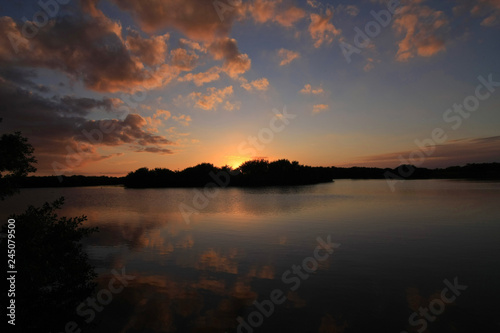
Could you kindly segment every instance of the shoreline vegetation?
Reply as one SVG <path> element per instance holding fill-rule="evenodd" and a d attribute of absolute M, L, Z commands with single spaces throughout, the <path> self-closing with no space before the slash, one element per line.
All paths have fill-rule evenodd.
<path fill-rule="evenodd" d="M 204 163 L 178 171 L 174 171 L 164 168 L 140 168 L 124 177 L 96 176 L 31 176 L 21 180 L 20 188 L 55 187 L 72 187 L 122 185 L 128 188 L 157 188 L 180 187 L 203 187 L 209 183 L 213 183 L 216 176 L 229 178 L 226 186 L 233 187 L 293 186 L 298 185 L 307 185 L 331 182 L 337 179 L 450 179 L 500 180 L 500 163 L 484 163 L 433 169 L 404 165 L 394 169 L 386 168 L 358 167 L 313 167 L 300 164 L 296 161 L 290 161 L 283 159 L 270 162 L 264 159 L 247 161 L 234 170 L 228 166 L 218 167 L 208 163 Z"/>

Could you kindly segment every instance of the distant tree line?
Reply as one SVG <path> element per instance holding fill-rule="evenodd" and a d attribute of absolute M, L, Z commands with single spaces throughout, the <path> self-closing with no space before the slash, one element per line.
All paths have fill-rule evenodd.
<path fill-rule="evenodd" d="M 403 179 L 476 179 L 493 180 L 500 179 L 500 163 L 467 164 L 466 166 L 457 166 L 436 169 L 420 168 L 408 165 L 400 166 L 413 172 L 408 176 L 402 176 L 398 169 L 362 167 L 315 167 L 302 165 L 297 162 L 282 159 L 270 162 L 266 160 L 261 159 L 244 162 L 241 166 L 234 170 L 228 166 L 218 167 L 208 163 L 203 163 L 180 171 L 163 168 L 148 169 L 144 167 L 130 173 L 125 177 L 89 176 L 62 176 L 62 179 L 56 176 L 36 177 L 27 177 L 20 182 L 20 187 L 65 187 L 88 186 L 123 185 L 130 188 L 179 187 L 202 187 L 209 183 L 214 181 L 214 175 L 226 175 L 231 178 L 227 186 L 247 187 L 256 186 L 281 186 L 314 184 L 328 182 L 337 179 L 385 179 L 389 173 Z"/>
<path fill-rule="evenodd" d="M 35 176 L 27 177 L 19 181 L 19 187 L 24 188 L 56 187 L 72 187 L 91 186 L 124 185 L 124 177 L 95 176 L 89 176 L 75 175 L 73 176 Z"/>

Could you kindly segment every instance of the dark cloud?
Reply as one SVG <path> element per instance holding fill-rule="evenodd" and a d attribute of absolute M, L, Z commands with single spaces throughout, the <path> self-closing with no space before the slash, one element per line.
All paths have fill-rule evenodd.
<path fill-rule="evenodd" d="M 37 76 L 35 70 L 31 69 L 23 69 L 12 67 L 0 67 L 0 79 L 25 87 L 29 89 L 36 90 L 43 93 L 49 91 L 48 87 L 44 85 L 34 83 L 33 81 Z"/>
<path fill-rule="evenodd" d="M 150 133 L 146 128 L 146 120 L 138 114 L 130 114 L 123 120 L 116 119 L 104 120 L 89 120 L 85 118 L 95 109 L 103 109 L 110 112 L 114 111 L 112 100 L 108 99 L 99 100 L 87 98 L 79 98 L 67 96 L 48 98 L 26 90 L 6 80 L 0 80 L 0 99 L 2 103 L 0 109 L 0 118 L 4 119 L 0 126 L 2 133 L 10 133 L 21 129 L 23 134 L 35 148 L 35 155 L 38 161 L 37 169 L 42 173 L 54 174 L 61 170 L 67 171 L 83 166 L 88 163 L 111 158 L 123 153 L 102 154 L 98 151 L 98 147 L 119 147 L 123 145 L 129 151 L 131 144 L 136 152 L 140 146 L 140 151 L 163 154 L 173 152 L 161 146 L 173 144 L 170 140 L 162 136 Z"/>
<path fill-rule="evenodd" d="M 173 151 L 169 149 L 165 148 L 155 147 L 135 147 L 136 150 L 133 151 L 138 152 L 146 152 L 162 154 L 173 154 Z"/>
<path fill-rule="evenodd" d="M 222 37 L 227 36 L 229 32 L 235 17 L 238 14 L 236 8 L 233 10 L 225 11 L 222 20 L 217 13 L 212 1 L 202 0 L 152 0 L 146 1 L 124 0 L 111 0 L 120 8 L 130 13 L 140 25 L 142 30 L 151 33 L 166 28 L 174 28 L 179 30 L 191 39 L 210 41 Z"/>
<path fill-rule="evenodd" d="M 125 42 L 123 38 L 121 25 L 101 14 L 93 16 L 83 13 L 79 15 L 59 17 L 40 30 L 36 36 L 28 40 L 21 35 L 22 22 L 16 22 L 10 17 L 0 17 L 0 30 L 5 31 L 5 36 L 0 37 L 0 66 L 39 68 L 47 68 L 61 71 L 76 80 L 80 80 L 90 89 L 103 92 L 126 91 L 133 91 L 139 89 L 162 87 L 178 75 L 179 70 L 164 63 L 167 47 L 165 41 L 167 37 L 159 36 L 148 39 L 141 38 L 136 32 L 130 32 L 131 36 Z M 13 49 L 9 38 L 16 40 L 18 52 Z"/>
<path fill-rule="evenodd" d="M 114 101 L 108 98 L 104 98 L 100 100 L 89 98 L 81 98 L 70 96 L 65 96 L 61 97 L 55 97 L 54 100 L 57 101 L 58 106 L 58 110 L 66 114 L 71 113 L 81 115 L 83 116 L 88 114 L 91 110 L 96 109 L 101 109 L 110 112 L 115 111 L 114 106 Z"/>
<path fill-rule="evenodd" d="M 355 165 L 386 167 L 395 167 L 401 164 L 408 163 L 417 165 L 415 162 L 421 161 L 419 156 L 426 156 L 422 159 L 423 163 L 419 166 L 431 168 L 437 168 L 458 165 L 464 165 L 468 163 L 479 163 L 500 162 L 500 136 L 492 136 L 494 137 L 475 138 L 471 139 L 451 140 L 445 144 L 435 146 L 435 150 L 428 156 L 417 147 L 414 150 L 371 156 L 361 159 Z M 402 163 L 399 157 L 400 155 L 406 162 Z M 415 159 L 413 162 L 410 157 Z"/>
<path fill-rule="evenodd" d="M 77 128 L 78 134 L 74 137 L 79 141 L 93 143 L 98 141 L 101 145 L 114 146 L 125 144 L 135 143 L 141 146 L 156 145 L 168 145 L 173 143 L 161 136 L 151 134 L 143 129 L 146 124 L 146 120 L 138 114 L 130 114 L 123 120 L 114 119 L 112 120 L 91 120 L 87 121 Z M 93 132 L 97 134 L 92 135 Z"/>

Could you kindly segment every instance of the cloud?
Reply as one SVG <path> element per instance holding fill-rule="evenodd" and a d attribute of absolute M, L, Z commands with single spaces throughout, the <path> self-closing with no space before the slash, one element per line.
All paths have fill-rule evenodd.
<path fill-rule="evenodd" d="M 114 100 L 107 98 L 100 100 L 89 98 L 80 98 L 72 96 L 64 96 L 62 97 L 56 96 L 52 99 L 56 102 L 57 108 L 53 110 L 61 115 L 75 114 L 83 116 L 89 114 L 91 110 L 96 109 L 101 109 L 108 112 L 113 112 L 116 106 L 116 102 Z"/>
<path fill-rule="evenodd" d="M 279 11 L 276 15 L 274 19 L 274 20 L 280 24 L 285 27 L 292 27 L 294 23 L 295 23 L 304 17 L 306 16 L 305 11 L 297 7 L 291 7 L 283 11 Z"/>
<path fill-rule="evenodd" d="M 366 63 L 364 67 L 363 68 L 364 71 L 367 72 L 371 71 L 374 67 L 375 65 L 373 64 L 378 63 L 380 63 L 380 61 L 381 60 L 368 57 L 367 59 L 366 57 Z"/>
<path fill-rule="evenodd" d="M 0 78 L 0 98 L 2 105 L 0 116 L 3 120 L 0 126 L 3 132 L 11 132 L 22 129 L 22 133 L 35 148 L 35 154 L 38 160 L 37 168 L 41 173 L 52 174 L 60 170 L 73 170 L 84 166 L 89 163 L 120 156 L 121 152 L 101 154 L 98 148 L 107 147 L 121 149 L 129 149 L 127 145 L 132 145 L 146 147 L 160 147 L 173 144 L 170 140 L 163 136 L 156 135 L 147 130 L 147 121 L 138 114 L 129 114 L 125 119 L 93 120 L 85 119 L 96 110 L 103 110 L 111 114 L 117 113 L 115 109 L 116 101 L 106 98 L 102 99 L 80 98 L 69 96 L 62 96 L 46 97 L 26 90 L 4 78 Z M 161 115 L 167 117 L 166 112 Z"/>
<path fill-rule="evenodd" d="M 325 16 L 313 13 L 310 14 L 311 23 L 310 24 L 308 30 L 311 36 L 314 41 L 314 45 L 317 49 L 323 44 L 329 44 L 333 42 L 334 38 L 341 34 L 341 30 L 337 29 L 330 21 L 333 16 L 333 11 L 328 9 Z"/>
<path fill-rule="evenodd" d="M 222 36 L 227 36 L 229 32 L 235 17 L 238 13 L 236 10 L 224 12 L 224 20 L 220 19 L 213 5 L 213 1 L 199 0 L 158 0 L 143 2 L 145 1 L 127 0 L 110 0 L 114 3 L 121 9 L 130 13 L 135 20 L 140 26 L 142 30 L 151 33 L 167 28 L 174 28 L 180 31 L 189 38 L 195 40 L 212 41 Z"/>
<path fill-rule="evenodd" d="M 128 29 L 128 35 L 126 38 L 126 45 L 131 54 L 139 57 L 144 64 L 151 66 L 160 65 L 165 62 L 165 57 L 168 48 L 167 43 L 170 34 L 166 34 L 158 36 L 154 36 L 148 39 L 146 38 L 142 38 L 138 32 L 132 29 Z"/>
<path fill-rule="evenodd" d="M 186 46 L 192 49 L 200 52 L 205 53 L 207 52 L 207 49 L 199 43 L 194 41 L 189 40 L 184 38 L 180 38 L 179 41 L 181 44 L 182 45 Z"/>
<path fill-rule="evenodd" d="M 171 116 L 171 115 L 170 111 L 160 109 L 156 111 L 156 112 L 153 116 L 149 117 L 144 117 L 148 126 L 150 131 L 158 132 L 158 127 L 162 125 L 164 120 L 168 120 Z"/>
<path fill-rule="evenodd" d="M 475 1 L 460 1 L 460 4 L 453 8 L 455 13 L 468 11 L 473 17 L 482 18 L 481 24 L 482 26 L 491 27 L 495 26 L 500 25 L 500 0 L 479 0 Z"/>
<path fill-rule="evenodd" d="M 356 162 L 356 164 L 369 166 L 390 167 L 394 167 L 408 163 L 416 165 L 422 162 L 421 167 L 435 168 L 439 168 L 457 165 L 464 165 L 468 163 L 477 163 L 500 162 L 500 136 L 492 136 L 494 137 L 473 138 L 469 139 L 453 140 L 441 145 L 436 145 L 433 153 L 427 156 L 416 147 L 414 150 L 383 154 L 365 157 Z M 410 156 L 416 156 L 414 161 L 407 161 Z M 418 155 L 414 152 L 422 152 Z M 422 153 L 424 158 L 420 159 Z"/>
<path fill-rule="evenodd" d="M 224 105 L 224 109 L 228 111 L 238 110 L 240 109 L 241 103 L 239 102 L 232 103 L 228 101 L 226 101 Z"/>
<path fill-rule="evenodd" d="M 307 4 L 311 7 L 313 8 L 317 8 L 322 4 L 318 1 L 314 0 L 307 0 Z"/>
<path fill-rule="evenodd" d="M 267 78 L 262 78 L 250 82 L 250 83 L 245 82 L 241 84 L 241 87 L 248 91 L 252 91 L 253 89 L 261 91 L 265 91 L 267 90 L 269 86 L 269 82 Z"/>
<path fill-rule="evenodd" d="M 339 5 L 336 7 L 336 11 L 345 13 L 350 16 L 357 16 L 359 13 L 359 9 L 357 6 L 353 5 Z"/>
<path fill-rule="evenodd" d="M 158 147 L 143 147 L 139 146 L 137 147 L 133 147 L 134 150 L 135 148 L 134 152 L 143 152 L 156 153 L 161 155 L 168 154 L 173 154 L 173 152 L 171 149 Z"/>
<path fill-rule="evenodd" d="M 178 48 L 171 51 L 171 64 L 179 69 L 183 71 L 190 71 L 194 69 L 197 65 L 197 61 L 199 56 L 193 52 L 190 52 L 182 48 Z"/>
<path fill-rule="evenodd" d="M 252 17 L 254 21 L 261 24 L 269 22 L 277 23 L 288 28 L 293 26 L 296 22 L 305 17 L 306 13 L 303 9 L 293 6 L 288 3 L 284 3 L 282 0 L 256 0 L 252 2 L 248 2 L 242 6 L 240 13 L 243 18 L 247 15 Z"/>
<path fill-rule="evenodd" d="M 2 79 L 29 89 L 30 90 L 36 90 L 42 92 L 48 92 L 49 88 L 44 85 L 40 84 L 36 84 L 31 80 L 37 77 L 35 70 L 31 69 L 23 69 L 12 67 L 0 67 L 0 78 Z"/>
<path fill-rule="evenodd" d="M 39 30 L 36 38 L 26 39 L 21 34 L 22 24 L 14 22 L 10 17 L 0 17 L 0 30 L 4 31 L 11 39 L 18 50 L 17 54 L 7 37 L 0 39 L 0 65 L 30 68 L 46 68 L 63 72 L 73 79 L 81 80 L 87 88 L 101 92 L 131 91 L 143 89 L 160 87 L 168 83 L 179 74 L 179 69 L 161 62 L 165 56 L 167 35 L 158 36 L 147 39 L 142 38 L 138 33 L 132 30 L 128 30 L 130 37 L 124 40 L 121 31 L 121 25 L 96 12 L 92 9 L 88 9 L 94 16 L 83 13 L 73 16 L 64 16 L 51 21 L 44 28 Z"/>
<path fill-rule="evenodd" d="M 178 122 L 182 125 L 185 126 L 189 126 L 189 125 L 191 121 L 192 120 L 190 116 L 182 114 L 178 116 L 174 116 L 171 118 Z"/>
<path fill-rule="evenodd" d="M 398 51 L 396 57 L 397 60 L 403 62 L 408 60 L 417 56 L 429 57 L 445 50 L 446 38 L 449 27 L 449 22 L 444 12 L 432 9 L 422 4 L 422 0 L 409 2 L 400 8 L 399 12 L 393 22 L 393 27 L 398 35 L 404 36 L 402 40 L 398 42 Z"/>
<path fill-rule="evenodd" d="M 85 141 L 92 143 L 92 139 L 84 133 L 95 133 L 100 132 L 100 144 L 110 146 L 115 146 L 134 143 L 141 145 L 139 146 L 172 144 L 171 141 L 162 136 L 152 134 L 143 129 L 147 124 L 146 119 L 137 114 L 128 114 L 124 120 L 113 119 L 109 120 L 87 120 L 77 128 L 77 133 L 74 138 L 85 143 Z M 102 131 L 102 127 L 111 129 L 107 131 Z"/>
<path fill-rule="evenodd" d="M 324 93 L 324 91 L 321 87 L 315 88 L 317 89 L 312 88 L 311 84 L 306 84 L 303 89 L 302 88 L 299 92 L 303 94 L 311 94 L 318 95 Z"/>
<path fill-rule="evenodd" d="M 328 110 L 329 106 L 325 104 L 318 104 L 313 106 L 313 110 L 312 112 L 313 114 L 317 114 L 325 111 Z"/>
<path fill-rule="evenodd" d="M 191 73 L 189 73 L 184 76 L 179 78 L 178 81 L 183 82 L 187 82 L 191 81 L 192 82 L 197 86 L 201 86 L 206 83 L 209 83 L 214 81 L 219 80 L 220 76 L 221 68 L 216 66 L 215 66 L 204 72 L 200 72 L 195 74 Z"/>
<path fill-rule="evenodd" d="M 0 40 L 0 66 L 15 66 L 21 68 L 45 68 L 65 73 L 72 81 L 81 81 L 86 88 L 99 92 L 130 92 L 163 87 L 179 77 L 183 71 L 193 71 L 199 63 L 200 54 L 209 53 L 216 60 L 221 60 L 223 64 L 203 73 L 185 75 L 178 81 L 192 81 L 198 86 L 220 79 L 220 72 L 224 72 L 233 79 L 237 79 L 251 68 L 251 60 L 248 55 L 239 51 L 236 40 L 228 36 L 234 20 L 241 20 L 249 16 L 259 23 L 274 22 L 284 27 L 291 27 L 306 15 L 304 10 L 285 1 L 259 0 L 242 4 L 224 13 L 224 20 L 220 20 L 212 2 L 203 0 L 176 0 L 150 1 L 146 3 L 129 0 L 111 0 L 118 8 L 131 14 L 141 31 L 130 28 L 123 29 L 120 21 L 109 18 L 98 8 L 99 0 L 78 1 L 78 10 L 52 20 L 29 41 L 20 34 L 23 22 L 16 22 L 10 17 L 0 17 L 0 28 L 7 37 Z M 150 35 L 167 28 L 176 29 L 187 37 L 179 39 L 179 47 L 171 50 L 168 44 L 171 34 Z M 288 63 L 297 57 L 295 53 L 290 53 L 282 60 Z M 18 50 L 14 51 L 10 39 Z"/>
<path fill-rule="evenodd" d="M 189 98 L 195 101 L 195 106 L 202 109 L 207 110 L 216 110 L 217 106 L 224 102 L 225 99 L 233 94 L 233 86 L 228 86 L 222 89 L 216 89 L 215 87 L 207 88 L 207 94 L 204 95 L 200 92 L 193 92 L 188 95 L 188 99 Z"/>
<path fill-rule="evenodd" d="M 221 69 L 232 78 L 235 79 L 239 77 L 239 75 L 243 74 L 251 68 L 251 61 L 247 54 L 241 54 L 239 51 L 236 40 L 231 38 L 222 38 L 217 40 L 210 44 L 208 49 L 213 56 L 215 60 L 224 60 L 224 63 Z"/>
<path fill-rule="evenodd" d="M 289 50 L 283 48 L 277 51 L 277 53 L 279 58 L 281 58 L 280 66 L 283 66 L 289 64 L 294 60 L 300 58 L 300 54 L 297 52 Z"/>
<path fill-rule="evenodd" d="M 496 26 L 500 24 L 500 1 L 496 0 L 480 0 L 474 7 L 471 11 L 473 15 L 481 16 L 485 15 L 486 17 L 482 20 L 481 25 L 489 27 Z"/>

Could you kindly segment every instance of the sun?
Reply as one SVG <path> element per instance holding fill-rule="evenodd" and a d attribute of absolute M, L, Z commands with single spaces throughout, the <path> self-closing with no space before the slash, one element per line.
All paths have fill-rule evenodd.
<path fill-rule="evenodd" d="M 242 164 L 246 161 L 252 158 L 247 157 L 237 156 L 236 156 L 228 156 L 227 163 L 232 169 L 236 169 Z"/>

